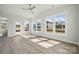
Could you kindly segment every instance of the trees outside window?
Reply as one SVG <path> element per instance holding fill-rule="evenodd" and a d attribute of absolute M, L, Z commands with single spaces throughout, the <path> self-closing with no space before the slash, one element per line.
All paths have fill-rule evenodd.
<path fill-rule="evenodd" d="M 33 24 L 33 31 L 36 31 L 36 24 Z"/>
<path fill-rule="evenodd" d="M 41 23 L 37 23 L 37 31 L 41 31 Z"/>
<path fill-rule="evenodd" d="M 25 27 L 25 31 L 29 31 L 29 24 L 26 24 Z"/>
<path fill-rule="evenodd" d="M 55 18 L 55 32 L 60 33 L 65 33 L 65 15 L 57 15 L 59 16 L 55 16 L 54 20 Z"/>
<path fill-rule="evenodd" d="M 53 32 L 53 17 L 47 17 L 46 20 L 47 25 L 46 28 L 47 28 L 47 32 Z"/>
<path fill-rule="evenodd" d="M 20 32 L 20 25 L 18 24 L 16 24 L 16 32 Z"/>

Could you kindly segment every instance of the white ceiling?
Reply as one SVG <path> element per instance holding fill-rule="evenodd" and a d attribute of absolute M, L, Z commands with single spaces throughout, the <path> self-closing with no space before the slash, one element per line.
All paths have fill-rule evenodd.
<path fill-rule="evenodd" d="M 16 15 L 23 17 L 29 18 L 33 18 L 34 17 L 40 13 L 42 13 L 44 11 L 54 8 L 59 7 L 64 5 L 52 4 L 32 4 L 37 7 L 33 10 L 34 12 L 34 14 L 28 11 L 29 10 L 24 10 L 20 8 L 28 8 L 28 5 L 26 4 L 27 5 L 23 4 L 1 4 L 0 6 L 0 10 L 10 13 Z"/>

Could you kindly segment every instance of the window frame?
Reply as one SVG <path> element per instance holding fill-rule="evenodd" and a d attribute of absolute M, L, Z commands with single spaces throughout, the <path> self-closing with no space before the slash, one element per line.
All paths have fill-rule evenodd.
<path fill-rule="evenodd" d="M 16 32 L 20 32 L 21 30 L 21 25 L 20 24 L 16 24 Z M 19 25 L 19 30 L 17 30 L 17 25 Z"/>
<path fill-rule="evenodd" d="M 51 22 L 53 22 L 52 25 L 52 31 L 47 31 L 47 20 L 46 21 L 46 27 L 45 25 L 46 29 L 46 33 L 47 32 L 49 33 L 54 32 L 54 27 L 53 29 L 54 25 L 54 21 Z M 49 16 L 44 18 L 47 19 L 49 17 L 52 17 L 53 18 L 53 16 Z M 55 19 L 53 19 L 53 20 L 54 20 Z"/>
<path fill-rule="evenodd" d="M 24 25 L 24 30 L 25 32 L 28 32 L 30 27 L 30 24 L 28 23 Z M 26 30 L 27 27 L 29 28 Z M 27 26 L 27 25 L 29 25 Z"/>
<path fill-rule="evenodd" d="M 42 22 L 41 19 L 40 19 L 33 21 L 33 26 L 34 26 L 35 23 L 36 27 L 36 31 L 34 31 L 34 27 L 33 27 L 32 27 L 34 32 L 41 32 L 42 30 L 42 25 L 41 27 Z M 41 30 L 38 30 L 38 23 L 40 23 L 40 28 L 39 29 Z"/>
<path fill-rule="evenodd" d="M 33 31 L 36 32 L 37 30 L 37 24 L 35 23 L 33 23 Z M 35 28 L 34 26 L 35 24 Z"/>
<path fill-rule="evenodd" d="M 63 26 L 63 24 L 60 24 L 64 21 L 60 21 L 62 20 L 57 21 L 55 19 L 55 23 L 54 21 L 55 25 L 55 31 L 56 33 L 65 33 L 65 29 L 66 30 L 64 27 L 64 32 L 63 32 L 61 28 L 60 29 L 56 29 L 56 24 L 57 26 L 56 22 L 58 22 L 58 25 Z M 61 14 L 54 16 L 54 20 L 55 18 L 55 17 L 59 17 L 63 15 L 64 15 L 64 16 L 65 17 L 65 15 L 65 14 Z M 66 23 L 65 25 L 66 21 L 66 20 L 64 22 L 65 27 L 66 27 Z M 62 31 L 60 32 L 56 32 L 56 30 Z M 67 18 L 64 18 L 65 19 Z"/>
<path fill-rule="evenodd" d="M 67 18 L 68 20 L 67 12 L 61 12 L 63 13 L 58 13 L 53 15 L 52 14 L 53 20 L 55 16 L 61 15 L 65 15 L 65 33 L 59 33 L 55 32 L 55 19 L 53 22 L 53 32 L 47 32 L 47 28 L 45 29 L 45 33 L 46 32 L 50 34 L 53 33 L 51 34 L 58 35 L 66 35 L 67 33 Z M 46 19 L 44 20 L 46 20 L 47 17 L 49 17 L 51 16 L 48 16 L 44 18 Z M 46 21 L 45 27 L 47 26 L 47 22 Z"/>
<path fill-rule="evenodd" d="M 41 31 L 41 27 L 41 23 L 42 22 L 37 22 L 37 31 L 40 31 Z M 39 28 L 38 27 L 38 23 L 40 24 L 40 28 Z M 38 30 L 39 29 L 40 29 L 40 30 Z"/>

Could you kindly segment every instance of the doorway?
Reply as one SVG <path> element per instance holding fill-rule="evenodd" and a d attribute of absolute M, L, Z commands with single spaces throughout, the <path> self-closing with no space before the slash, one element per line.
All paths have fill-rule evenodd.
<path fill-rule="evenodd" d="M 3 41 L 4 38 L 7 37 L 7 32 L 8 34 L 7 30 L 8 32 L 7 28 L 7 24 L 8 20 L 6 18 L 2 17 L 0 17 L 0 42 Z"/>

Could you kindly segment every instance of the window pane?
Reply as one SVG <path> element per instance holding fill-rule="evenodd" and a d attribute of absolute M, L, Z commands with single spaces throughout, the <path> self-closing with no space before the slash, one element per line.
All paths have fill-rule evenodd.
<path fill-rule="evenodd" d="M 18 25 L 20 24 L 16 25 L 16 32 L 20 32 L 20 25 Z"/>
<path fill-rule="evenodd" d="M 53 20 L 54 22 L 53 17 L 49 17 L 45 20 L 48 20 L 46 21 L 47 25 L 47 32 L 53 32 Z"/>
<path fill-rule="evenodd" d="M 36 24 L 33 24 L 33 31 L 36 31 Z"/>
<path fill-rule="evenodd" d="M 41 31 L 41 23 L 37 23 L 37 31 Z"/>
<path fill-rule="evenodd" d="M 65 33 L 65 15 L 57 15 L 59 16 L 55 16 L 54 20 L 55 18 L 55 32 L 61 33 Z"/>
<path fill-rule="evenodd" d="M 2 22 L 4 23 L 1 23 L 1 29 L 6 29 L 6 23 Z"/>
<path fill-rule="evenodd" d="M 25 27 L 25 31 L 29 31 L 29 24 L 26 24 Z"/>

